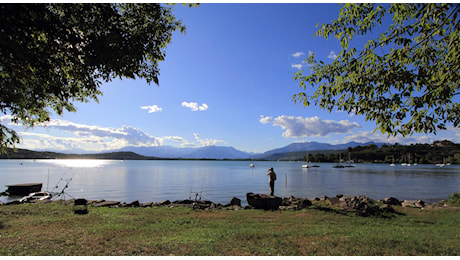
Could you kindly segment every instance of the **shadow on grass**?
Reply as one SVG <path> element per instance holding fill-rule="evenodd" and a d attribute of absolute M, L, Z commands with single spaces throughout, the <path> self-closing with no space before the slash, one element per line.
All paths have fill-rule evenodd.
<path fill-rule="evenodd" d="M 310 209 L 312 209 L 325 212 L 337 214 L 345 216 L 350 216 L 371 217 L 389 219 L 391 219 L 397 216 L 406 216 L 406 214 L 404 213 L 398 212 L 396 211 L 392 208 L 385 209 L 381 209 L 377 207 L 379 210 L 375 210 L 357 211 L 359 210 L 354 211 L 350 211 L 342 209 L 336 208 L 327 207 L 319 205 L 314 205 L 316 206 L 311 206 Z"/>

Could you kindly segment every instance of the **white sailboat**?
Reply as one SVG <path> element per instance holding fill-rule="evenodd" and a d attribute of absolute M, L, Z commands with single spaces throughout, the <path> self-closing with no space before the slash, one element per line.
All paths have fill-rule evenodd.
<path fill-rule="evenodd" d="M 389 165 L 393 167 L 395 166 L 394 158 L 394 155 L 392 155 L 392 163 Z"/>

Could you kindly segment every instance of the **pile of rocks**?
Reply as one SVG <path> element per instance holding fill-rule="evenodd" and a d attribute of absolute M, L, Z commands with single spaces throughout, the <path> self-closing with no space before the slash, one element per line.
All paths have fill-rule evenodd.
<path fill-rule="evenodd" d="M 341 202 L 341 206 L 343 210 L 351 212 L 355 212 L 360 215 L 365 216 L 372 216 L 381 215 L 384 213 L 395 213 L 394 209 L 389 205 L 385 204 L 382 206 L 377 205 L 376 201 L 363 195 L 353 196 L 354 197 L 344 196 L 340 197 L 339 200 Z"/>
<path fill-rule="evenodd" d="M 117 201 L 95 200 L 88 200 L 87 204 L 88 206 L 97 207 L 123 208 L 128 207 L 140 207 L 144 208 L 149 207 L 171 207 L 169 208 L 178 207 L 188 207 L 196 209 L 241 209 L 241 200 L 234 197 L 229 203 L 224 205 L 220 204 L 216 204 L 211 201 L 205 200 L 189 200 L 191 199 L 172 201 L 166 200 L 159 202 L 152 203 L 154 202 L 141 203 L 137 200 L 130 203 L 121 202 Z M 74 199 L 69 200 L 57 200 L 53 201 L 54 203 L 69 204 L 74 204 Z"/>
<path fill-rule="evenodd" d="M 381 202 L 388 205 L 393 205 L 397 206 L 410 207 L 421 208 L 425 208 L 427 205 L 424 201 L 420 200 L 406 200 L 402 201 L 397 199 L 393 197 L 389 197 L 379 201 Z"/>
<path fill-rule="evenodd" d="M 282 203 L 279 207 L 280 210 L 299 210 L 307 208 L 312 205 L 312 202 L 309 200 L 305 198 L 297 198 L 293 196 L 292 196 L 288 198 L 283 198 L 283 202 Z"/>
<path fill-rule="evenodd" d="M 288 198 L 283 198 L 282 202 L 278 209 L 281 210 L 300 210 L 308 208 L 313 205 L 312 201 L 318 201 L 314 207 L 326 208 L 356 213 L 363 216 L 378 215 L 384 213 L 394 213 L 392 206 L 412 207 L 423 208 L 432 206 L 421 200 L 407 200 L 401 201 L 393 197 L 388 197 L 382 200 L 376 201 L 363 195 L 353 196 L 346 196 L 339 194 L 334 197 L 330 198 L 326 196 L 319 198 L 315 198 L 311 201 L 306 198 L 299 198 L 292 196 Z M 172 202 L 168 200 L 152 203 L 154 202 L 141 203 L 137 200 L 130 203 L 116 201 L 96 200 L 88 200 L 87 206 L 98 207 L 144 207 L 170 207 L 170 208 L 183 206 L 195 209 L 208 210 L 228 210 L 251 209 L 255 208 L 250 205 L 243 207 L 241 205 L 241 199 L 233 197 L 229 203 L 225 205 L 206 200 L 178 200 Z M 54 203 L 69 204 L 73 204 L 75 200 L 61 200 L 53 200 Z M 41 201 L 38 203 L 49 203 L 50 201 Z"/>

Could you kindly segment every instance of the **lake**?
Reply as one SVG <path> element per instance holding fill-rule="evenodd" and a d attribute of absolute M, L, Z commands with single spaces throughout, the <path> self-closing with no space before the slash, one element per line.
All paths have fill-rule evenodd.
<path fill-rule="evenodd" d="M 203 199 L 223 204 L 229 203 L 233 196 L 241 199 L 243 205 L 247 205 L 246 192 L 269 193 L 268 177 L 265 172 L 272 166 L 278 176 L 275 185 L 275 195 L 282 197 L 296 196 L 310 199 L 325 195 L 333 198 L 336 194 L 353 195 L 362 194 L 376 200 L 391 196 L 404 200 L 422 199 L 431 203 L 446 198 L 454 192 L 460 192 L 460 166 L 454 165 L 443 167 L 432 165 L 403 166 L 399 165 L 392 167 L 387 164 L 358 164 L 353 168 L 332 168 L 333 164 L 321 163 L 319 168 L 302 168 L 302 162 L 249 161 L 215 161 L 171 160 L 126 161 L 106 160 L 0 160 L 0 191 L 7 190 L 5 185 L 22 183 L 43 182 L 43 190 L 60 192 L 68 184 L 62 197 L 71 198 L 101 199 L 128 202 L 138 200 L 142 203 L 147 202 L 160 202 L 167 199 L 171 201 L 191 198 L 194 199 L 196 194 Z M 1 196 L 2 203 L 12 198 Z M 255 168 L 249 167 L 249 163 L 255 163 Z"/>

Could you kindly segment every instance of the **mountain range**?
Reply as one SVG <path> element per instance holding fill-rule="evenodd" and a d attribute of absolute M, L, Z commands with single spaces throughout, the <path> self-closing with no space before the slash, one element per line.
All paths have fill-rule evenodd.
<path fill-rule="evenodd" d="M 347 149 L 348 147 L 365 146 L 370 144 L 374 144 L 380 147 L 384 143 L 379 143 L 369 142 L 365 143 L 351 142 L 343 144 L 332 145 L 327 143 L 311 142 L 300 142 L 298 143 L 293 143 L 287 146 L 280 148 L 271 150 L 261 154 L 253 153 L 249 153 L 238 150 L 233 147 L 223 146 L 208 146 L 197 148 L 180 148 L 169 146 L 147 147 L 125 147 L 119 150 L 113 151 L 114 152 L 132 152 L 144 156 L 164 158 L 202 159 L 266 159 L 268 158 L 273 159 L 273 155 L 294 152 L 314 151 L 323 150 L 338 150 Z"/>
<path fill-rule="evenodd" d="M 349 147 L 366 146 L 370 144 L 374 144 L 379 147 L 383 145 L 383 143 L 367 142 L 366 143 L 350 142 L 343 144 L 332 145 L 327 143 L 321 143 L 311 141 L 313 142 L 299 142 L 293 143 L 284 147 L 271 150 L 257 156 L 257 158 L 265 158 L 272 155 L 277 154 L 289 153 L 294 152 L 314 151 L 335 150 L 343 150 Z"/>
<path fill-rule="evenodd" d="M 126 157 L 126 159 L 158 159 L 162 158 L 169 159 L 242 159 L 265 160 L 283 160 L 287 158 L 292 158 L 292 153 L 298 153 L 314 151 L 322 152 L 331 150 L 345 150 L 349 147 L 366 146 L 370 144 L 374 144 L 380 147 L 385 143 L 378 143 L 370 142 L 364 143 L 352 142 L 334 145 L 326 143 L 312 142 L 296 142 L 281 148 L 270 150 L 263 153 L 250 153 L 238 150 L 233 147 L 227 146 L 208 146 L 197 148 L 181 148 L 169 146 L 143 147 L 128 146 L 117 150 L 104 151 L 100 153 L 92 153 L 85 151 L 52 151 L 36 150 L 40 155 L 29 153 L 34 151 L 23 150 L 21 156 L 39 158 L 43 157 L 64 158 L 71 156 L 94 158 L 106 158 L 104 157 L 122 159 Z M 299 154 L 294 157 L 299 157 Z"/>
<path fill-rule="evenodd" d="M 197 148 L 180 148 L 169 146 L 158 146 L 156 147 L 125 147 L 121 149 L 113 152 L 133 152 L 140 155 L 152 157 L 167 158 L 199 159 L 243 159 L 250 158 L 256 154 L 240 151 L 232 147 L 222 146 L 208 146 Z"/>

